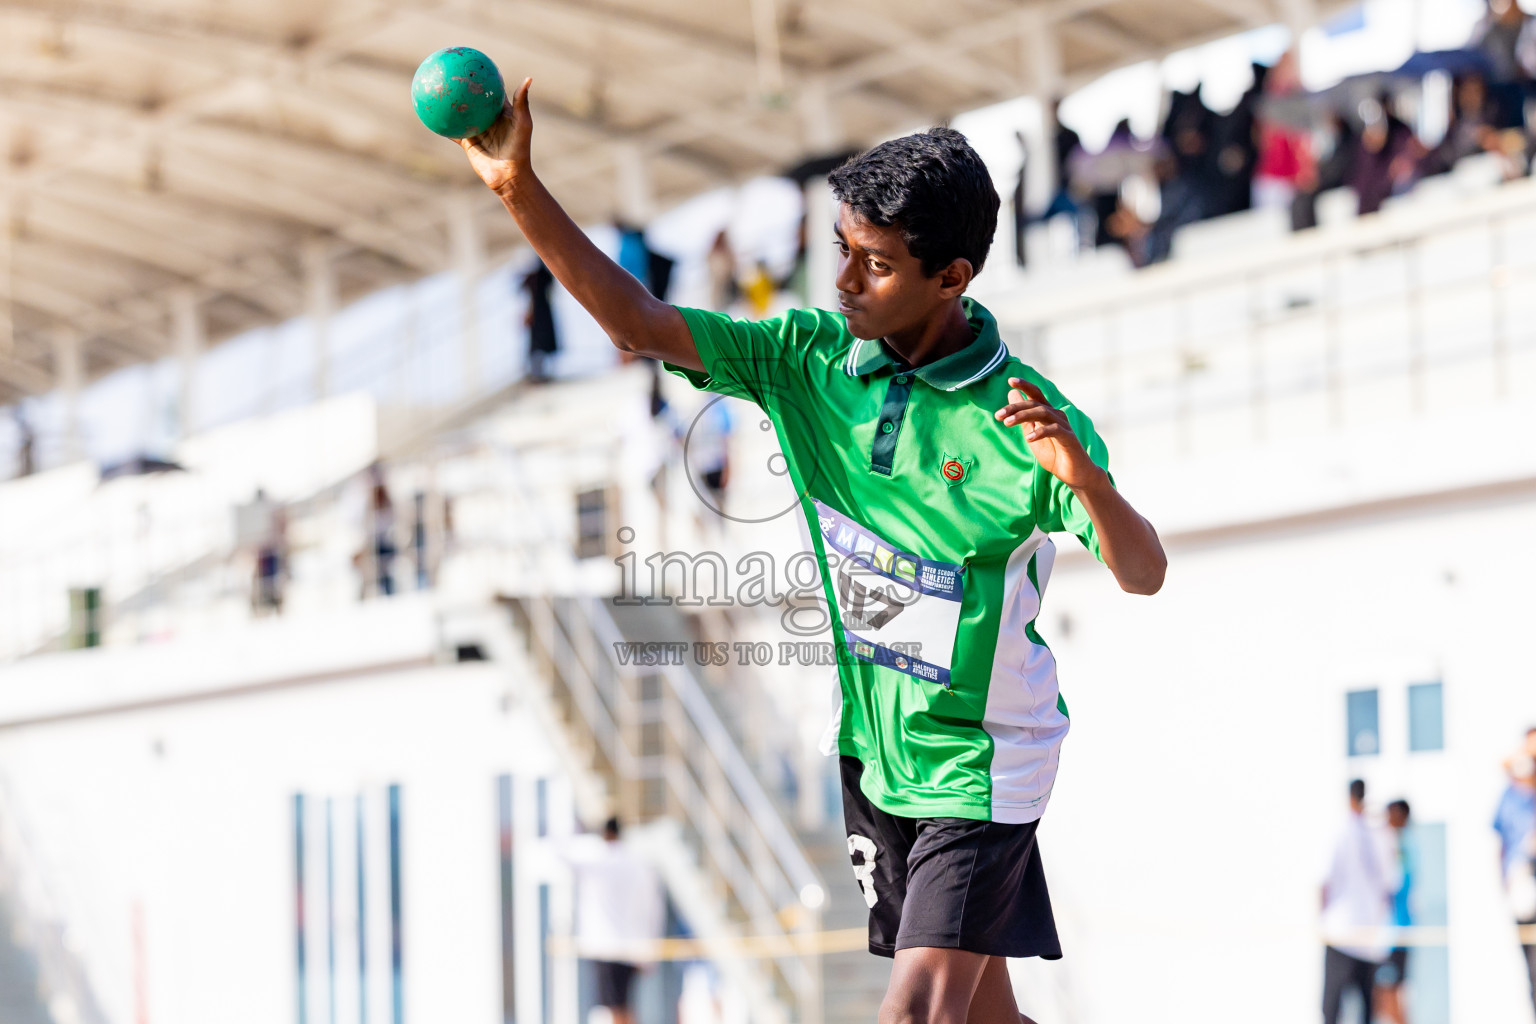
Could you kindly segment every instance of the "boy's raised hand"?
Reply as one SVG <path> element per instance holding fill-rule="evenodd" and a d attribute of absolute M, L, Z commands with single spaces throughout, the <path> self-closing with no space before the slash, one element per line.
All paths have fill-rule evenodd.
<path fill-rule="evenodd" d="M 471 166 L 486 185 L 499 193 L 515 184 L 519 177 L 530 169 L 532 120 L 528 100 L 531 78 L 526 78 L 512 97 L 504 101 L 501 114 L 493 125 L 478 136 L 457 140 L 468 156 Z"/>
<path fill-rule="evenodd" d="M 1030 427 L 1025 439 L 1033 455 L 1043 468 L 1071 487 L 1086 487 L 1097 481 L 1105 473 L 1091 459 L 1071 427 L 1066 415 L 1048 402 L 1040 389 L 1022 378 L 1012 377 L 1010 381 L 1009 404 L 994 413 L 1004 426 L 1026 425 Z"/>

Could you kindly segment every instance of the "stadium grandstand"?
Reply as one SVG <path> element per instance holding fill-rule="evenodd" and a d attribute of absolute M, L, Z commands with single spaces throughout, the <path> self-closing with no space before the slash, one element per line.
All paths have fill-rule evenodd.
<path fill-rule="evenodd" d="M 1536 691 L 1525 658 L 1527 595 L 1536 566 L 1536 18 L 1513 0 L 734 0 L 422 1 L 0 0 L 0 860 L 0 1024 L 420 1024 L 840 1024 L 881 1019 L 891 962 L 869 954 L 872 867 L 845 826 L 838 758 L 820 752 L 839 676 L 827 596 L 775 422 L 753 403 L 698 390 L 657 362 L 616 348 L 449 143 L 412 112 L 412 73 L 440 47 L 474 46 L 515 83 L 533 77 L 534 166 L 586 235 L 661 301 L 759 322 L 798 308 L 837 309 L 838 211 L 827 176 L 869 146 L 943 123 L 983 157 L 1003 203 L 991 253 L 967 293 L 995 316 L 1003 348 L 1059 385 L 1104 438 L 1116 484 L 1159 531 L 1168 581 L 1151 601 L 1121 593 L 1088 551 L 1063 543 L 1032 638 L 1055 653 L 1073 726 L 1039 842 L 1064 957 L 1007 961 L 1017 1008 L 1035 1022 L 1311 1022 L 1328 1013 L 1337 954 L 1382 967 L 1333 1021 L 1536 1022 Z M 1380 928 L 1330 919 L 1349 821 L 1392 850 Z M 1411 802 L 1409 825 L 1386 824 L 1391 800 Z"/>

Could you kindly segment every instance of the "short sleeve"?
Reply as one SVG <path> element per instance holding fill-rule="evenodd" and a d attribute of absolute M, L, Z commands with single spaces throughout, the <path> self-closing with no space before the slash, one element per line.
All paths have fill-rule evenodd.
<path fill-rule="evenodd" d="M 807 363 L 819 338 L 831 345 L 838 333 L 828 314 L 818 310 L 793 310 L 778 318 L 756 321 L 739 320 L 718 312 L 678 307 L 688 326 L 705 370 L 701 372 L 664 362 L 664 367 L 688 380 L 694 387 L 748 400 L 761 406 L 776 393 L 802 389 L 807 379 Z"/>
<path fill-rule="evenodd" d="M 1033 490 L 1037 525 L 1044 532 L 1066 532 L 1076 535 L 1097 560 L 1103 561 L 1099 541 L 1091 519 L 1076 495 L 1068 485 L 1036 464 L 1034 470 Z M 1107 446 L 1097 432 L 1088 416 L 1065 400 L 1054 387 L 1037 379 L 1048 399 L 1065 413 L 1074 432 L 1092 461 L 1109 473 Z M 1109 481 L 1114 484 L 1112 474 Z"/>

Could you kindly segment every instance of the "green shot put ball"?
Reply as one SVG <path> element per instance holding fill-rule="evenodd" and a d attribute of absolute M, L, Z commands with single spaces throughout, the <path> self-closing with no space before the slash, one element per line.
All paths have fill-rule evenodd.
<path fill-rule="evenodd" d="M 501 111 L 505 94 L 503 80 L 497 67 L 484 53 L 468 47 L 448 47 L 432 53 L 419 66 L 413 78 L 412 95 L 415 111 L 424 125 L 435 134 L 455 139 L 473 137 L 483 132 L 493 124 Z"/>

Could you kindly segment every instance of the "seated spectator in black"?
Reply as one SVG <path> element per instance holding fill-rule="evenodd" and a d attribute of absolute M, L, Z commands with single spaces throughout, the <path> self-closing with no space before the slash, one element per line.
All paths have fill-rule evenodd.
<path fill-rule="evenodd" d="M 1252 197 L 1252 182 L 1258 161 L 1256 118 L 1269 69 L 1266 65 L 1254 63 L 1252 67 L 1253 82 L 1230 113 L 1213 117 L 1211 133 L 1211 145 L 1217 188 L 1208 202 L 1206 216 L 1214 217 L 1250 209 Z"/>
<path fill-rule="evenodd" d="M 1467 156 L 1496 149 L 1498 142 L 1494 121 L 1496 112 L 1482 76 L 1473 73 L 1456 77 L 1453 88 L 1453 100 L 1449 123 L 1444 138 L 1418 162 L 1417 173 L 1420 178 L 1448 172 L 1458 161 Z"/>
<path fill-rule="evenodd" d="M 1376 100 L 1366 100 L 1361 106 L 1363 126 L 1358 140 L 1348 183 L 1355 191 L 1359 200 L 1358 212 L 1362 215 L 1377 212 L 1386 199 L 1407 187 L 1413 179 L 1415 165 L 1423 152 L 1411 128 L 1394 114 L 1390 96 L 1384 94 Z"/>
<path fill-rule="evenodd" d="M 1166 150 L 1158 158 L 1154 169 L 1160 193 L 1160 215 L 1146 235 L 1145 262 L 1154 263 L 1166 260 L 1170 254 L 1173 235 L 1180 227 L 1208 218 L 1221 189 L 1210 138 L 1215 114 L 1204 104 L 1198 88 L 1190 94 L 1174 91 L 1163 133 Z"/>

